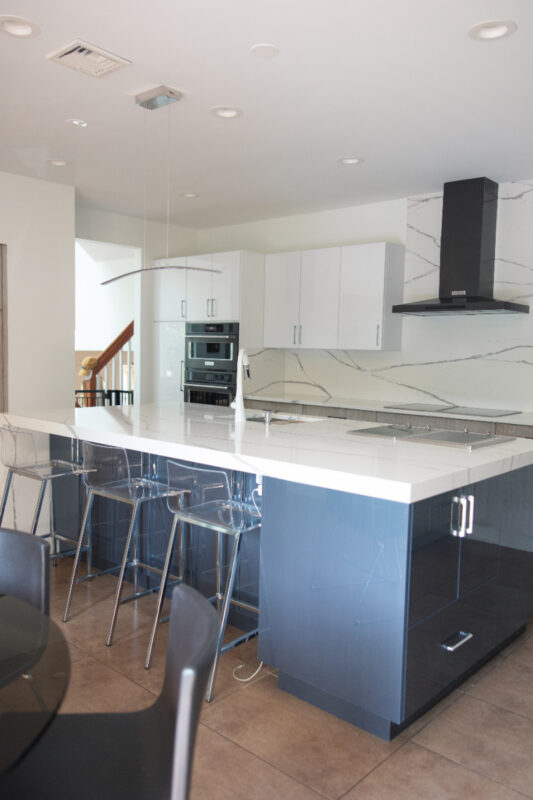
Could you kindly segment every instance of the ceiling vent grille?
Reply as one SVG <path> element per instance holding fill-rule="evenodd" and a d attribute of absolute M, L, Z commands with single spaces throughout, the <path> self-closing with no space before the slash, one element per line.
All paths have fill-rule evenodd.
<path fill-rule="evenodd" d="M 76 70 L 93 77 L 100 77 L 123 66 L 130 65 L 131 61 L 89 44 L 80 40 L 75 40 L 68 45 L 48 55 L 48 59 Z"/>

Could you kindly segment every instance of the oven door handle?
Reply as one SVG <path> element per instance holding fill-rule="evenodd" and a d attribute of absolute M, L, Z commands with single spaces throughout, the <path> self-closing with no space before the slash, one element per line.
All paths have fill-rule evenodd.
<path fill-rule="evenodd" d="M 230 387 L 225 385 L 213 384 L 193 383 L 185 382 L 185 388 L 192 387 L 213 390 L 219 389 L 224 390 L 229 390 Z"/>
<path fill-rule="evenodd" d="M 215 335 L 201 334 L 186 334 L 185 339 L 208 339 L 213 341 L 226 340 L 231 340 L 235 341 L 236 337 L 232 335 L 214 334 Z"/>

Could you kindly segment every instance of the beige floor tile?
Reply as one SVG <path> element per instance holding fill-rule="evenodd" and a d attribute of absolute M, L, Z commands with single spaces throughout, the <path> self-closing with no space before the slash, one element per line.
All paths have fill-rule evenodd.
<path fill-rule="evenodd" d="M 105 647 L 114 603 L 113 597 L 107 597 L 87 606 L 74 614 L 66 623 L 58 622 L 63 634 L 68 641 L 88 653 L 93 653 Z M 113 640 L 114 643 L 134 636 L 152 620 L 152 608 L 150 604 L 150 598 L 143 598 L 123 605 L 119 609 Z"/>
<path fill-rule="evenodd" d="M 391 753 L 401 745 L 399 741 L 387 743 L 278 689 L 274 676 L 265 675 L 260 681 L 203 710 L 201 722 L 306 785 L 330 798 L 338 798 Z"/>
<path fill-rule="evenodd" d="M 519 800 L 521 795 L 462 766 L 455 764 L 436 754 L 411 744 L 406 744 L 378 767 L 352 790 L 344 796 L 343 800 L 425 800 L 458 800 L 458 798 L 477 798 L 485 800 Z"/>
<path fill-rule="evenodd" d="M 501 662 L 481 680 L 468 689 L 468 694 L 479 699 L 485 700 L 493 704 L 533 719 L 533 640 L 530 639 Z"/>
<path fill-rule="evenodd" d="M 528 796 L 533 797 L 533 722 L 523 717 L 469 696 L 464 695 L 423 729 L 412 741 L 504 785 Z"/>
<path fill-rule="evenodd" d="M 66 696 L 61 707 L 61 713 L 118 712 L 139 710 L 152 704 L 155 700 L 155 695 L 91 656 L 87 657 L 74 663 Z"/>
<path fill-rule="evenodd" d="M 441 701 L 423 715 L 417 719 L 407 728 L 398 735 L 398 739 L 403 742 L 411 739 L 430 722 L 463 695 L 463 691 L 457 690 L 448 695 Z"/>
<path fill-rule="evenodd" d="M 191 792 L 191 800 L 318 800 L 319 795 L 240 747 L 200 724 L 198 732 Z"/>

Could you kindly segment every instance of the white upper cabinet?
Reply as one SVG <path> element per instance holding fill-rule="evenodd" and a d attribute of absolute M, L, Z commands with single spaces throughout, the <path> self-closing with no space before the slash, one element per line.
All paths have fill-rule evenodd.
<path fill-rule="evenodd" d="M 211 299 L 210 310 L 211 318 L 227 320 L 239 320 L 240 316 L 241 270 L 241 263 L 243 259 L 243 253 L 239 251 L 216 253 L 211 256 L 211 267 L 221 272 L 212 274 Z"/>
<path fill-rule="evenodd" d="M 264 280 L 264 255 L 245 251 L 231 251 L 219 253 L 162 259 L 153 262 L 157 266 L 179 264 L 193 269 L 161 271 L 154 273 L 154 321 L 180 320 L 195 321 L 236 321 L 240 323 L 240 342 L 247 347 L 261 347 L 263 342 Z"/>
<path fill-rule="evenodd" d="M 299 315 L 300 292 L 301 252 L 287 252 L 267 255 L 265 261 L 265 302 L 264 325 L 264 347 L 283 348 L 297 346 L 300 320 Z"/>
<path fill-rule="evenodd" d="M 195 268 L 188 271 L 188 282 L 186 318 L 189 320 L 199 321 L 206 320 L 211 318 L 211 306 L 213 298 L 211 263 L 211 255 L 199 255 L 195 256 L 188 256 L 186 259 L 187 266 Z"/>
<path fill-rule="evenodd" d="M 331 248 L 302 251 L 300 297 L 300 316 L 298 338 L 298 345 L 307 348 L 337 348 L 340 267 L 341 259 L 340 248 Z"/>
<path fill-rule="evenodd" d="M 374 350 L 387 349 L 399 349 L 401 345 L 401 316 L 392 314 L 392 304 L 401 301 L 403 288 L 403 246 L 386 243 L 369 244 L 272 254 L 265 257 L 265 305 L 264 346 L 281 348 L 348 349 Z"/>
<path fill-rule="evenodd" d="M 402 245 L 381 242 L 341 247 L 341 266 L 338 344 L 338 349 L 385 350 L 401 349 L 401 316 L 392 314 L 392 305 L 401 301 L 403 290 L 403 277 L 404 249 Z"/>
<path fill-rule="evenodd" d="M 156 270 L 152 275 L 153 282 L 154 322 L 173 322 L 186 319 L 187 281 L 187 269 Z M 178 263 L 178 259 L 158 259 L 155 265 L 162 266 L 174 262 Z M 180 263 L 185 264 L 185 259 L 181 259 Z"/>
<path fill-rule="evenodd" d="M 336 347 L 339 293 L 340 247 L 266 255 L 265 268 L 265 315 L 264 346 L 286 348 L 290 347 L 307 348 Z"/>

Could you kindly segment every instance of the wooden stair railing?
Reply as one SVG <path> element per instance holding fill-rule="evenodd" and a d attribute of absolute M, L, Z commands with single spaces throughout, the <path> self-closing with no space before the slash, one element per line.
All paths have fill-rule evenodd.
<path fill-rule="evenodd" d="M 97 380 L 98 374 L 102 371 L 133 337 L 134 333 L 134 321 L 131 321 L 124 329 L 97 358 L 96 363 L 89 378 L 85 382 L 87 387 L 93 396 L 87 397 L 87 405 L 92 406 L 96 405 L 96 396 L 95 391 L 97 387 Z"/>

